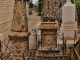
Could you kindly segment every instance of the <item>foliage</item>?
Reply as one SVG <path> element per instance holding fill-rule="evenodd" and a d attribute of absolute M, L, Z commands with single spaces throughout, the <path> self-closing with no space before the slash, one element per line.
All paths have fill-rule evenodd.
<path fill-rule="evenodd" d="M 75 0 L 76 7 L 78 19 L 78 23 L 80 24 L 80 0 Z M 74 5 L 74 0 L 72 0 L 71 1 Z"/>
<path fill-rule="evenodd" d="M 76 8 L 77 10 L 78 22 L 80 25 L 80 0 L 75 0 Z"/>
<path fill-rule="evenodd" d="M 41 12 L 42 6 L 42 2 L 40 2 L 42 1 L 38 2 L 38 11 Z"/>
<path fill-rule="evenodd" d="M 38 3 L 37 0 L 33 6 L 38 10 Z"/>
<path fill-rule="evenodd" d="M 33 8 L 33 5 L 32 0 L 29 2 L 29 8 Z"/>
<path fill-rule="evenodd" d="M 74 0 L 71 0 L 72 3 L 74 3 Z"/>
<path fill-rule="evenodd" d="M 39 2 L 42 2 L 42 0 L 39 0 Z"/>

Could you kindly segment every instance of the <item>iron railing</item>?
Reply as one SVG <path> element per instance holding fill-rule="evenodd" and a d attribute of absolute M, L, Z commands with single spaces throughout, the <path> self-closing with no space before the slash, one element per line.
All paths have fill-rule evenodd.
<path fill-rule="evenodd" d="M 0 24 L 0 32 L 4 32 L 6 30 L 11 28 L 12 24 L 11 22 L 13 21 L 11 20 Z M 4 28 L 5 28 L 5 29 L 4 30 Z"/>
<path fill-rule="evenodd" d="M 11 52 L 11 48 L 10 50 L 9 45 L 10 41 L 8 39 L 8 43 L 3 43 L 6 41 L 1 42 L 1 40 L 0 39 L 0 59 L 3 60 L 7 60 L 10 56 Z M 3 49 L 1 48 L 5 47 L 4 49 L 4 53 L 3 50 Z"/>
<path fill-rule="evenodd" d="M 72 51 L 71 56 L 72 60 L 80 60 L 80 56 L 79 55 L 74 47 L 72 47 Z"/>

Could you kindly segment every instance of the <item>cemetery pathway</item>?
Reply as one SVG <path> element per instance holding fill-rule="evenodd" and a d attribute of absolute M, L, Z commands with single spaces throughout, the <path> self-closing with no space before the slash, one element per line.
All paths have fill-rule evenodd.
<path fill-rule="evenodd" d="M 41 22 L 40 16 L 37 16 L 38 13 L 33 11 L 33 14 L 31 15 L 29 15 L 28 22 L 28 31 L 32 33 L 31 34 L 29 38 L 29 45 L 30 49 L 33 49 L 35 45 L 33 44 L 35 44 L 34 37 L 32 37 L 33 33 L 33 31 L 32 30 L 35 25 L 39 22 Z"/>

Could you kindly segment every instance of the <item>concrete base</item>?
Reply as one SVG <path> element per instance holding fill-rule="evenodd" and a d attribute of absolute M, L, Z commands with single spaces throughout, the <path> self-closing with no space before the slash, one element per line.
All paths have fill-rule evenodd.
<path fill-rule="evenodd" d="M 73 22 L 69 21 L 70 22 L 67 22 L 63 24 L 61 24 L 60 30 L 58 34 L 62 36 L 58 36 L 58 44 L 63 44 L 62 33 L 64 34 L 63 38 L 64 36 L 64 40 L 66 40 L 66 44 L 71 44 L 72 45 L 76 43 L 77 39 L 77 22 Z M 75 41 L 74 39 L 75 37 Z"/>

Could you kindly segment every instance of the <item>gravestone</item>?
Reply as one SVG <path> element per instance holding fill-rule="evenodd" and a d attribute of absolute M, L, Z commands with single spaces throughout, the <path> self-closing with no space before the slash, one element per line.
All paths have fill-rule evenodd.
<path fill-rule="evenodd" d="M 28 32 L 28 26 L 27 21 L 26 8 L 26 1 L 28 0 L 15 0 L 15 3 L 13 15 L 12 28 L 10 35 L 9 33 L 9 38 L 12 43 L 12 45 L 11 52 L 13 56 L 13 60 L 23 60 L 23 54 L 25 58 L 26 54 L 28 55 L 27 52 L 28 54 L 29 46 L 29 38 L 30 32 Z"/>

